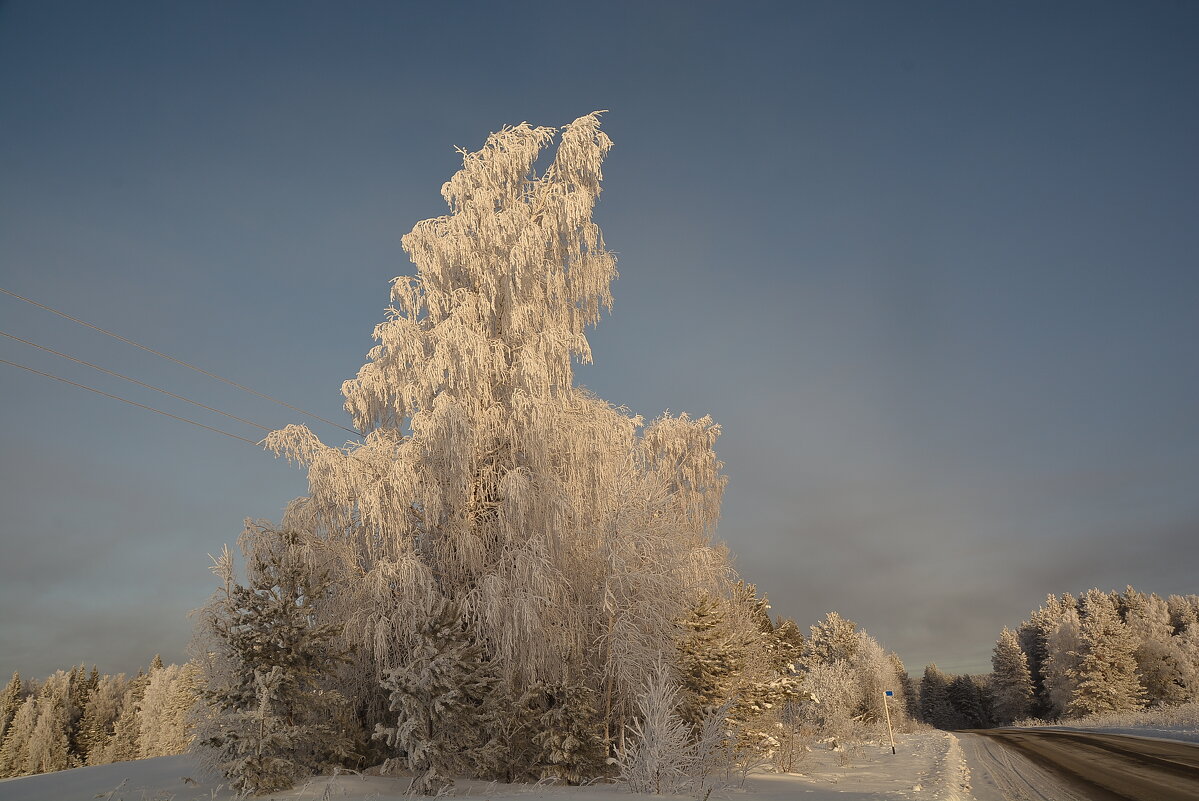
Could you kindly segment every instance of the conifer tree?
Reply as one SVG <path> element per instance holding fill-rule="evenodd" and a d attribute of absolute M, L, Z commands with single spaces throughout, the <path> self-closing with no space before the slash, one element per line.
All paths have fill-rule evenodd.
<path fill-rule="evenodd" d="M 734 682 L 745 663 L 745 646 L 734 639 L 733 634 L 725 620 L 721 604 L 709 595 L 698 600 L 688 616 L 680 622 L 683 632 L 676 645 L 676 661 L 681 679 L 681 711 L 685 720 L 693 726 L 698 725 L 706 715 L 732 698 L 734 694 Z"/>
<path fill-rule="evenodd" d="M 951 728 L 979 728 L 988 725 L 987 715 L 983 704 L 981 684 L 971 676 L 965 674 L 952 677 L 947 687 L 947 694 L 950 705 L 953 710 Z"/>
<path fill-rule="evenodd" d="M 992 662 L 993 671 L 991 684 L 995 713 L 999 722 L 1005 725 L 1030 715 L 1033 699 L 1033 688 L 1027 658 L 1019 644 L 1016 632 L 1005 626 L 993 651 Z"/>
<path fill-rule="evenodd" d="M 26 774 L 30 743 L 38 720 L 38 699 L 31 694 L 24 700 L 16 713 L 0 746 L 0 778 L 14 777 Z"/>
<path fill-rule="evenodd" d="M 141 758 L 172 755 L 185 752 L 191 740 L 191 729 L 188 718 L 198 698 L 200 691 L 199 667 L 190 662 L 181 666 L 173 664 L 151 672 L 151 679 L 143 696 L 139 724 L 139 748 Z"/>
<path fill-rule="evenodd" d="M 1082 653 L 1081 632 L 1081 622 L 1076 608 L 1067 608 L 1047 638 L 1047 655 L 1043 667 L 1045 701 L 1041 708 L 1051 718 L 1057 718 L 1065 714 L 1077 684 L 1077 670 Z"/>
<path fill-rule="evenodd" d="M 212 763 L 228 777 L 236 790 L 253 793 L 272 792 L 290 787 L 296 780 L 350 757 L 351 741 L 344 728 L 343 697 L 324 687 L 346 656 L 332 644 L 340 631 L 336 623 L 317 623 L 313 610 L 330 591 L 327 575 L 312 570 L 298 558 L 303 537 L 293 532 L 277 531 L 265 523 L 248 521 L 242 544 L 248 558 L 246 586 L 235 582 L 231 555 L 227 548 L 213 568 L 224 583 L 202 614 L 197 649 L 207 657 L 199 666 L 203 672 L 204 698 L 210 711 L 208 719 L 201 721 L 199 739 Z"/>
<path fill-rule="evenodd" d="M 904 703 L 907 716 L 910 720 L 917 721 L 922 720 L 919 686 L 911 676 L 905 672 L 902 675 L 902 679 L 905 689 L 905 694 Z"/>
<path fill-rule="evenodd" d="M 112 736 L 115 724 L 120 715 L 126 682 L 123 674 L 114 677 L 106 675 L 100 678 L 95 688 L 90 691 L 80 724 L 78 739 L 81 754 L 87 765 L 104 764 L 102 755 L 109 740 Z"/>
<path fill-rule="evenodd" d="M 1177 642 L 1178 648 L 1189 667 L 1187 686 L 1187 695 L 1189 699 L 1199 701 L 1199 623 L 1186 625 L 1174 638 Z"/>
<path fill-rule="evenodd" d="M 10 724 L 23 702 L 22 682 L 19 674 L 15 670 L 9 683 L 0 694 L 0 741 L 1 743 Z"/>
<path fill-rule="evenodd" d="M 1171 595 L 1167 600 L 1167 607 L 1174 635 L 1180 635 L 1191 625 L 1199 622 L 1199 596 L 1189 596 Z"/>
<path fill-rule="evenodd" d="M 533 742 L 537 749 L 536 761 L 542 778 L 557 778 L 572 786 L 602 774 L 605 755 L 592 691 L 583 684 L 549 685 L 538 683 L 526 693 L 526 704 L 532 709 L 538 711 Z"/>
<path fill-rule="evenodd" d="M 1075 671 L 1076 685 L 1067 713 L 1080 716 L 1097 713 L 1130 711 L 1142 708 L 1145 702 L 1145 692 L 1137 676 L 1135 653 L 1137 645 L 1126 625 L 1119 618 L 1114 599 L 1094 588 L 1084 595 L 1080 604 L 1082 653 L 1079 665 Z"/>
<path fill-rule="evenodd" d="M 810 627 L 810 635 L 805 644 L 805 663 L 810 664 L 821 662 L 828 664 L 840 660 L 851 661 L 855 654 L 858 644 L 856 623 L 845 619 L 836 612 L 829 612 L 824 620 Z"/>
<path fill-rule="evenodd" d="M 145 669 L 139 669 L 138 673 L 129 681 L 122 701 L 120 713 L 113 726 L 113 733 L 103 750 L 100 764 L 134 760 L 140 758 L 140 708 L 142 699 L 151 677 Z"/>
<path fill-rule="evenodd" d="M 799 678 L 795 667 L 804 641 L 793 625 L 780 637 L 769 615 L 769 599 L 759 595 L 755 585 L 739 581 L 733 585 L 730 598 L 701 597 L 681 624 L 682 635 L 676 643 L 676 664 L 680 678 L 681 714 L 698 738 L 706 721 L 718 712 L 735 746 L 734 757 L 743 762 L 771 752 L 777 745 L 778 724 L 786 703 L 798 695 Z"/>
<path fill-rule="evenodd" d="M 37 707 L 37 720 L 32 734 L 29 740 L 23 774 L 37 774 L 64 770 L 71 766 L 69 759 L 68 718 L 66 697 L 54 691 L 41 695 Z"/>
<path fill-rule="evenodd" d="M 1167 602 L 1155 594 L 1145 595 L 1128 586 L 1124 594 L 1126 606 L 1125 621 L 1137 646 L 1134 656 L 1139 676 L 1146 691 L 1146 701 L 1151 706 L 1171 706 L 1181 704 L 1191 699 L 1190 687 L 1194 684 L 1194 668 L 1182 650 L 1179 639 L 1174 637 L 1170 612 Z"/>
<path fill-rule="evenodd" d="M 128 689 L 133 693 L 133 697 L 136 702 L 140 702 L 150 678 L 149 672 L 145 669 L 139 668 L 137 674 L 130 680 Z"/>
<path fill-rule="evenodd" d="M 918 705 L 915 697 L 913 683 L 898 654 L 892 652 L 888 655 L 892 662 L 892 674 L 895 678 L 894 700 L 887 702 L 893 704 L 892 709 L 901 709 L 903 724 L 900 725 L 906 725 L 907 721 L 918 719 Z"/>
<path fill-rule="evenodd" d="M 279 666 L 272 666 L 268 672 L 259 667 L 254 672 L 256 707 L 252 709 L 238 708 L 227 710 L 222 720 L 224 730 L 220 748 L 222 770 L 234 789 L 244 794 L 262 795 L 288 789 L 313 768 L 293 756 L 297 749 L 311 750 L 312 733 L 305 726 L 296 724 L 280 703 L 284 694 L 285 674 Z"/>
<path fill-rule="evenodd" d="M 1067 593 L 1060 598 L 1053 594 L 1049 594 L 1044 604 L 1032 614 L 1029 620 L 1022 623 L 1017 632 L 1020 646 L 1027 656 L 1034 695 L 1033 714 L 1042 715 L 1050 714 L 1051 706 L 1044 683 L 1045 675 L 1045 664 L 1049 656 L 1047 638 L 1065 611 L 1075 605 L 1075 600 Z"/>
<path fill-rule="evenodd" d="M 921 718 L 924 722 L 937 728 L 950 729 L 955 727 L 955 713 L 950 701 L 948 691 L 949 678 L 934 664 L 927 665 L 920 683 L 920 708 Z"/>
<path fill-rule="evenodd" d="M 481 777 L 491 777 L 509 783 L 527 780 L 537 781 L 542 777 L 539 766 L 540 748 L 534 741 L 540 725 L 540 717 L 546 708 L 544 695 L 538 690 L 542 686 L 539 682 L 517 696 L 509 684 L 501 677 L 486 697 L 479 711 L 478 728 L 487 735 L 477 749 L 473 761 L 477 766 L 477 774 Z"/>
<path fill-rule="evenodd" d="M 736 673 L 732 696 L 732 718 L 743 731 L 743 740 L 748 739 L 758 751 L 769 750 L 773 737 L 762 729 L 773 727 L 777 714 L 788 701 L 797 696 L 800 682 L 796 667 L 803 650 L 795 647 L 798 632 L 784 633 L 785 640 L 780 638 L 768 613 L 770 606 L 767 598 L 759 595 L 755 585 L 738 580 L 733 588 L 732 597 L 728 602 L 733 631 L 729 643 L 742 652 L 741 664 Z"/>
<path fill-rule="evenodd" d="M 131 688 L 125 692 L 120 714 L 113 725 L 113 733 L 103 749 L 100 764 L 105 764 L 138 759 L 140 755 L 140 729 L 139 706 L 144 684 L 137 683 L 145 675 L 140 673 L 131 683 Z"/>
<path fill-rule="evenodd" d="M 494 689 L 497 680 L 480 646 L 464 624 L 457 606 L 443 599 L 428 618 L 409 658 L 386 674 L 383 685 L 390 693 L 390 710 L 399 713 L 394 727 L 378 726 L 375 736 L 400 752 L 413 776 L 409 794 L 436 795 L 453 785 L 453 775 L 460 770 L 471 770 L 479 763 L 490 732 L 480 731 L 478 713 Z M 385 771 L 396 765 L 391 760 Z"/>
<path fill-rule="evenodd" d="M 777 666 L 780 671 L 785 671 L 795 672 L 801 660 L 804 649 L 805 639 L 794 619 L 782 618 L 774 630 L 775 650 L 778 659 Z"/>
<path fill-rule="evenodd" d="M 93 765 L 110 764 L 116 762 L 134 760 L 140 758 L 140 720 L 138 707 L 139 701 L 137 688 L 132 688 L 125 691 L 121 700 L 118 713 L 112 724 L 112 732 L 89 753 L 88 764 Z"/>

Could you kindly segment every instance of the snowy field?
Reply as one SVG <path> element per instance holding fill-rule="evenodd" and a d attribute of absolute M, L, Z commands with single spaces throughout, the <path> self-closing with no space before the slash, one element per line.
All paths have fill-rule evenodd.
<path fill-rule="evenodd" d="M 897 736 L 898 753 L 892 756 L 889 745 L 858 745 L 845 751 L 815 750 L 806 756 L 793 774 L 760 774 L 749 777 L 743 788 L 736 780 L 711 794 L 712 800 L 755 799 L 762 801 L 888 799 L 928 799 L 938 801 L 966 801 L 971 798 L 968 772 L 958 738 L 940 731 Z M 185 755 L 127 762 L 0 781 L 0 801 L 211 801 L 237 798 L 231 790 L 200 775 L 198 765 L 192 757 Z M 618 784 L 577 788 L 546 785 L 509 785 L 479 782 L 458 782 L 457 796 L 485 799 L 508 798 L 553 801 L 620 801 L 634 797 Z M 312 779 L 306 786 L 268 797 L 279 799 L 346 799 L 353 801 L 401 799 L 408 780 L 402 778 L 344 775 Z"/>

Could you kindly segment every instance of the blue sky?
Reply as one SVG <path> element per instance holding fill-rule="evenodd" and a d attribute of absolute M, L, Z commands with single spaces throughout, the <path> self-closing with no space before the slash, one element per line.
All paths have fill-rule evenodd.
<path fill-rule="evenodd" d="M 720 535 L 780 612 L 807 625 L 834 608 L 898 651 L 914 675 L 930 660 L 951 671 L 984 671 L 1000 627 L 1017 623 L 1049 593 L 1132 585 L 1162 594 L 1199 592 L 1199 364 L 1199 195 L 1199 6 L 1188 3 L 658 3 L 3 3 L 0 12 L 0 285 L 340 422 L 339 385 L 360 366 L 392 278 L 412 269 L 398 242 L 416 221 L 445 211 L 437 190 L 457 167 L 454 145 L 473 149 L 504 123 L 559 125 L 599 108 L 614 145 L 596 218 L 620 260 L 615 309 L 590 336 L 597 364 L 577 370 L 579 383 L 650 418 L 664 409 L 711 415 L 725 427 L 718 449 L 730 478 Z M 157 653 L 181 661 L 194 609 L 213 588 L 205 555 L 236 539 L 244 517 L 274 518 L 305 489 L 304 474 L 246 445 L 0 365 L 0 670 L 39 674 L 80 661 L 131 671 Z M 0 295 L 0 329 L 274 427 L 298 420 L 294 414 Z M 253 437 L 256 432 L 3 339 L 0 356 Z M 328 442 L 345 433 L 314 423 Z"/>

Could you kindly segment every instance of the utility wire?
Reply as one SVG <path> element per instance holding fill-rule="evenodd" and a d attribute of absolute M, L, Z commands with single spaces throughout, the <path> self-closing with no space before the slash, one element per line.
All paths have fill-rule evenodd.
<path fill-rule="evenodd" d="M 245 419 L 163 389 L 85 361 L 2 331 L 0 335 L 31 346 L 107 374 L 183 401 L 193 405 L 268 432 L 272 429 L 266 426 Z"/>
<path fill-rule="evenodd" d="M 185 418 L 118 396 L 78 383 L 7 360 L 0 359 L 0 364 L 5 364 L 15 367 L 110 398 L 186 423 L 244 442 L 258 448 L 259 442 L 243 437 Z"/>
<path fill-rule="evenodd" d="M 0 287 L 1 292 L 111 337 L 235 387 L 254 395 L 278 404 L 358 436 L 362 436 L 362 432 L 357 431 L 257 391 L 238 383 L 133 341 L 124 337 Z"/>

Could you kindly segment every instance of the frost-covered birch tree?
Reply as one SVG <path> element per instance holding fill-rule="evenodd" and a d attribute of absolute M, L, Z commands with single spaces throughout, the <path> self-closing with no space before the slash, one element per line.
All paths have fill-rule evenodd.
<path fill-rule="evenodd" d="M 621 731 L 643 682 L 690 604 L 703 592 L 722 593 L 729 570 L 725 553 L 710 542 L 725 481 L 712 446 L 720 430 L 708 417 L 664 416 L 649 424 L 573 385 L 573 364 L 592 360 L 585 332 L 611 303 L 616 266 L 591 215 L 600 192 L 601 164 L 611 145 L 594 112 L 557 131 L 524 123 L 493 133 L 479 151 L 462 152 L 463 167 L 441 189 L 450 213 L 418 223 L 401 241 L 417 272 L 392 281 L 391 306 L 373 332 L 378 344 L 342 392 L 362 439 L 339 446 L 324 444 L 305 426 L 289 426 L 266 437 L 267 447 L 307 468 L 310 494 L 289 506 L 283 527 L 312 532 L 327 545 L 335 588 L 320 614 L 344 623 L 344 645 L 356 647 L 358 685 L 345 690 L 367 700 L 366 725 L 389 721 L 380 681 L 407 660 L 420 628 L 446 601 L 459 610 L 514 697 L 536 680 L 558 685 L 583 681 L 595 691 L 598 710 L 610 736 Z"/>

